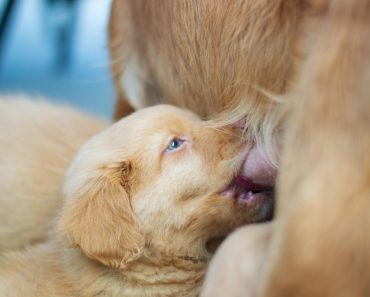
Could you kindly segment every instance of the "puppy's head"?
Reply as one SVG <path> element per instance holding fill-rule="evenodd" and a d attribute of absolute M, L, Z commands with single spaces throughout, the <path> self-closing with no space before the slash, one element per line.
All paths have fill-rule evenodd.
<path fill-rule="evenodd" d="M 248 190 L 242 188 L 242 182 L 236 182 L 235 176 L 242 165 L 245 154 L 245 144 L 241 138 L 235 136 L 237 129 L 216 130 L 209 127 L 192 113 L 173 107 L 162 105 L 141 110 L 122 120 L 89 141 L 81 150 L 73 162 L 68 174 L 65 187 L 66 201 L 59 223 L 59 229 L 89 257 L 110 266 L 123 267 L 143 254 L 143 250 L 174 256 L 187 256 L 207 259 L 206 242 L 211 239 L 224 236 L 239 225 L 266 219 L 271 205 L 269 196 L 254 194 Z"/>

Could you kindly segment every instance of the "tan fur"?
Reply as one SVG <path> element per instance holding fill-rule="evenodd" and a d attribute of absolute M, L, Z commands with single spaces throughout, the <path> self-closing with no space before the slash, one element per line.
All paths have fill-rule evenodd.
<path fill-rule="evenodd" d="M 169 106 L 157 106 L 138 111 L 95 136 L 82 147 L 69 168 L 64 188 L 65 202 L 58 220 L 56 232 L 48 242 L 21 252 L 8 252 L 0 256 L 0 291 L 7 296 L 131 296 L 198 296 L 210 255 L 206 248 L 207 242 L 211 239 L 225 236 L 240 225 L 257 221 L 265 216 L 264 204 L 259 202 L 239 203 L 236 199 L 224 196 L 222 192 L 229 184 L 242 164 L 245 154 L 245 142 L 240 136 L 240 130 L 232 127 L 221 130 L 210 128 L 193 113 Z M 182 146 L 173 152 L 166 149 L 174 137 L 184 140 Z"/>
<path fill-rule="evenodd" d="M 241 228 L 231 234 L 218 249 L 216 255 L 212 261 L 207 272 L 206 280 L 203 287 L 201 296 L 224 297 L 222 296 L 242 297 L 257 296 L 257 292 L 261 278 L 261 271 L 266 264 L 266 255 L 269 241 L 271 237 L 272 223 L 266 223 L 264 224 L 257 224 Z"/>
<path fill-rule="evenodd" d="M 370 74 L 370 0 L 342 1 L 315 1 L 320 5 L 326 5 L 326 12 L 312 21 L 317 25 L 317 30 L 308 29 L 305 42 L 310 42 L 310 47 L 304 48 L 308 57 L 304 64 L 297 84 L 288 96 L 289 106 L 287 113 L 284 152 L 278 185 L 277 218 L 275 223 L 266 230 L 270 235 L 263 244 L 256 235 L 254 228 L 246 227 L 232 238 L 232 242 L 226 241 L 215 259 L 202 296 L 217 296 L 220 291 L 229 296 L 258 296 L 278 297 L 287 296 L 370 296 L 370 245 L 369 241 L 370 219 L 370 138 L 369 134 L 370 120 L 369 80 Z M 255 284 L 246 289 L 245 283 L 250 283 L 250 275 L 232 275 L 230 278 L 238 288 L 235 294 L 230 294 L 228 284 L 217 283 L 218 279 L 228 278 L 227 272 L 247 264 L 256 272 L 254 278 Z M 224 274 L 224 267 L 228 260 L 227 254 L 242 253 L 243 242 L 252 242 L 251 249 L 245 251 L 244 257 L 248 260 L 267 246 L 265 258 L 242 263 L 236 261 Z"/>
<path fill-rule="evenodd" d="M 261 287 L 261 296 L 368 296 L 370 292 L 370 243 L 368 238 L 370 227 L 370 136 L 369 132 L 370 122 L 370 0 L 359 0 L 349 1 L 330 1 L 327 13 L 320 20 L 320 29 L 314 38 L 314 46 L 305 64 L 298 84 L 292 94 L 292 104 L 287 124 L 287 135 L 279 185 L 279 202 L 277 210 L 277 220 L 271 243 L 269 258 L 271 262 L 267 265 L 263 276 L 265 280 Z M 307 279 L 315 280 L 307 285 Z"/>
<path fill-rule="evenodd" d="M 61 107 L 57 108 L 43 101 L 33 102 L 23 96 L 0 96 L 0 200 L 0 250 L 18 248 L 31 243 L 35 243 L 46 239 L 62 201 L 62 195 L 61 190 L 64 174 L 70 162 L 82 143 L 105 127 L 105 123 L 82 114 L 67 107 Z"/>
<path fill-rule="evenodd" d="M 276 103 L 269 94 L 282 94 L 286 92 L 290 80 L 294 72 L 293 63 L 295 59 L 294 48 L 295 38 L 304 14 L 310 9 L 301 1 L 292 0 L 232 1 L 194 0 L 176 1 L 114 0 L 112 8 L 112 14 L 110 22 L 110 46 L 115 84 L 119 100 L 125 99 L 135 107 L 141 107 L 160 102 L 165 102 L 191 109 L 204 117 L 216 119 L 220 125 L 233 123 L 243 118 L 246 122 L 248 139 L 258 143 L 269 153 L 271 158 L 276 157 L 274 153 L 275 140 L 272 133 Z M 129 90 L 131 86 L 121 83 L 126 76 L 136 86 L 134 90 Z M 116 116 L 125 114 L 124 110 L 116 109 Z"/>

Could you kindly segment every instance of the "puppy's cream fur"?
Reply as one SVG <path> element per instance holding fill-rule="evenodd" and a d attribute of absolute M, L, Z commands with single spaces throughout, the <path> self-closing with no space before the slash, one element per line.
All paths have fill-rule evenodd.
<path fill-rule="evenodd" d="M 107 125 L 103 122 L 92 118 L 66 107 L 57 108 L 43 101 L 33 102 L 23 96 L 0 96 L 0 103 L 0 238 L 0 250 L 18 248 L 28 244 L 45 240 L 57 213 L 62 204 L 62 195 L 61 190 L 65 172 L 74 155 L 82 144 L 93 135 L 100 131 Z"/>
<path fill-rule="evenodd" d="M 197 296 L 211 255 L 206 248 L 208 240 L 225 236 L 240 225 L 258 221 L 265 217 L 265 203 L 259 200 L 241 201 L 222 194 L 243 163 L 245 144 L 238 128 L 212 129 L 191 112 L 168 106 L 158 106 L 138 111 L 90 139 L 79 151 L 68 171 L 64 188 L 65 202 L 58 220 L 56 232 L 48 242 L 21 252 L 8 252 L 0 256 L 0 291 L 7 296 L 138 296 Z M 172 149 L 169 145 L 174 139 L 181 140 L 179 147 Z"/>

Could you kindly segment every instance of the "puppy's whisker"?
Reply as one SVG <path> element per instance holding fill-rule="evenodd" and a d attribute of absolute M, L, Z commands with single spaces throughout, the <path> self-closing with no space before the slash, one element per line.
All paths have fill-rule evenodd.
<path fill-rule="evenodd" d="M 232 136 L 237 138 L 244 139 L 243 135 L 241 135 L 238 133 L 233 133 L 224 129 L 225 128 L 221 128 L 214 126 L 208 125 L 210 126 L 206 126 L 206 128 L 215 130 L 216 131 L 220 132 L 224 134 Z"/>
<path fill-rule="evenodd" d="M 279 94 L 274 94 L 271 92 L 266 90 L 259 86 L 255 86 L 253 87 L 269 99 L 274 102 L 280 104 L 284 104 L 286 102 L 283 97 L 278 95 Z"/>

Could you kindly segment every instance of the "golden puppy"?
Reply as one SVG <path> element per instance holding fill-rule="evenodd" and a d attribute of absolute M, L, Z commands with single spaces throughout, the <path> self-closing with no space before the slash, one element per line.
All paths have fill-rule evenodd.
<path fill-rule="evenodd" d="M 56 107 L 43 101 L 33 102 L 24 96 L 0 96 L 0 103 L 0 238 L 0 250 L 18 248 L 28 244 L 45 240 L 49 231 L 54 223 L 54 219 L 62 203 L 62 195 L 61 190 L 65 172 L 70 162 L 81 145 L 89 138 L 103 129 L 107 125 L 103 122 L 63 106 Z"/>
<path fill-rule="evenodd" d="M 241 129 L 234 127 L 217 130 L 210 128 L 193 113 L 169 106 L 156 106 L 136 112 L 94 137 L 81 148 L 68 171 L 64 188 L 65 202 L 58 223 L 58 233 L 64 236 L 59 240 L 55 239 L 45 245 L 36 247 L 25 252 L 10 252 L 0 257 L 0 291 L 7 296 L 146 296 L 197 296 L 211 255 L 207 248 L 208 241 L 225 236 L 237 227 L 247 223 L 263 221 L 271 216 L 272 206 L 271 195 L 258 189 L 256 185 L 248 183 L 237 174 L 245 159 L 245 142 L 239 136 Z"/>

